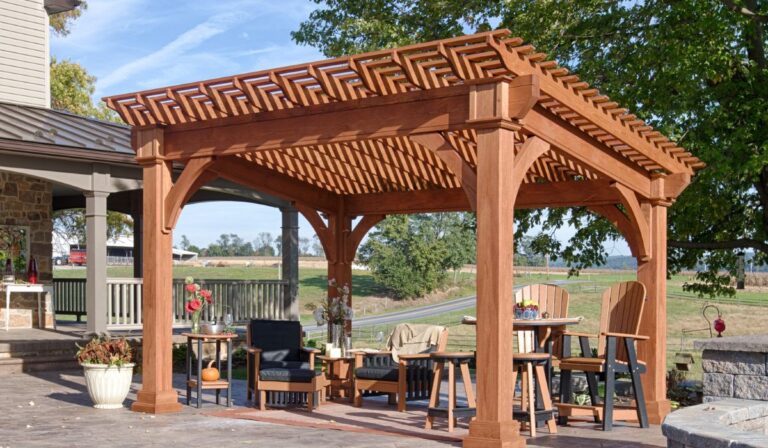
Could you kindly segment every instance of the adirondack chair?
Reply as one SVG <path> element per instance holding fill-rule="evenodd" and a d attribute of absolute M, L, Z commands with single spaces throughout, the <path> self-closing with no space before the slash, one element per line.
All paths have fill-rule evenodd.
<path fill-rule="evenodd" d="M 407 355 L 401 354 L 398 361 L 394 361 L 391 352 L 383 352 L 369 353 L 359 352 L 355 354 L 354 405 L 358 407 L 362 406 L 363 393 L 377 392 L 388 394 L 392 405 L 397 394 L 397 409 L 401 412 L 406 411 L 406 402 L 412 400 L 421 400 L 430 398 L 431 385 L 433 377 L 433 362 L 430 358 L 431 352 L 444 352 L 446 348 L 448 339 L 448 329 L 444 328 L 440 334 L 437 345 L 433 349 L 425 353 Z"/>
<path fill-rule="evenodd" d="M 527 285 L 515 292 L 514 299 L 517 304 L 525 300 L 532 300 L 538 303 L 540 315 L 547 313 L 550 318 L 563 318 L 568 317 L 569 293 L 564 289 L 558 286 L 549 284 L 535 284 L 531 285 Z M 527 331 L 523 332 L 517 332 L 516 336 L 518 340 L 518 351 L 522 353 L 530 352 L 534 352 L 534 335 L 532 331 Z M 561 339 L 558 335 L 554 335 L 553 340 L 553 347 L 552 351 L 553 357 L 552 363 L 556 366 L 562 353 L 562 346 Z"/>
<path fill-rule="evenodd" d="M 552 410 L 552 404 L 550 390 L 550 383 L 545 371 L 550 369 L 553 362 L 553 356 L 548 353 L 536 353 L 536 339 L 533 330 L 516 331 L 517 351 L 514 355 L 513 378 L 513 384 L 519 375 L 521 379 L 521 406 L 523 413 L 527 412 L 527 418 L 523 423 L 528 425 L 532 437 L 536 437 L 536 427 L 540 420 L 545 421 L 551 434 L 557 433 L 555 421 L 551 413 L 537 414 L 535 408 L 534 381 L 541 392 L 543 406 L 545 411 Z M 526 300 L 531 300 L 538 303 L 540 315 L 546 313 L 551 318 L 562 318 L 567 317 L 568 311 L 569 295 L 567 291 L 555 285 L 543 284 L 535 284 L 526 286 L 516 291 L 514 297 L 516 304 Z M 554 342 L 552 353 L 559 357 L 562 349 L 559 335 L 553 335 Z"/>
<path fill-rule="evenodd" d="M 602 420 L 603 430 L 611 430 L 614 418 L 626 420 L 637 420 L 642 428 L 648 428 L 648 420 L 640 374 L 646 372 L 646 365 L 637 359 L 636 348 L 636 341 L 644 341 L 650 338 L 639 334 L 640 323 L 646 298 L 646 288 L 641 282 L 631 281 L 616 284 L 605 290 L 602 296 L 601 316 L 598 335 L 570 332 L 565 332 L 563 338 L 564 355 L 560 362 L 561 380 L 561 398 L 558 407 L 561 423 L 565 424 L 570 416 L 592 415 L 596 421 Z M 618 408 L 614 410 L 613 396 L 615 391 L 615 377 L 617 373 L 630 374 L 636 403 L 635 408 Z M 572 371 L 582 371 L 587 373 L 591 402 L 589 406 L 572 405 Z M 595 373 L 605 374 L 605 398 L 600 407 Z M 572 336 L 579 337 L 582 357 L 570 357 L 570 340 Z M 598 338 L 597 356 L 593 358 L 589 338 Z"/>

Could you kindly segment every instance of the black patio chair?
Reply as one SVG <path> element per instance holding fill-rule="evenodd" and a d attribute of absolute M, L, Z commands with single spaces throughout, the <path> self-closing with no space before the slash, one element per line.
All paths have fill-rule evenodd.
<path fill-rule="evenodd" d="M 276 406 L 301 405 L 306 403 L 311 410 L 315 403 L 322 401 L 322 389 L 324 380 L 320 373 L 315 372 L 314 359 L 319 350 L 302 347 L 302 330 L 300 322 L 255 319 L 250 321 L 247 330 L 247 399 L 250 400 L 257 393 L 260 407 L 264 409 L 265 405 Z"/>

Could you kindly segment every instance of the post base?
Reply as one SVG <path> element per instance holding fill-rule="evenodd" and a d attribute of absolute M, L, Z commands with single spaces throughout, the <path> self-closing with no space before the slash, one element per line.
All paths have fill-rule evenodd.
<path fill-rule="evenodd" d="M 469 424 L 469 435 L 463 439 L 463 448 L 524 448 L 526 445 L 526 440 L 519 434 L 520 426 L 519 422 L 515 421 L 495 422 L 497 421 L 479 421 L 475 420 Z"/>
<path fill-rule="evenodd" d="M 648 419 L 650 424 L 659 425 L 663 422 L 664 418 L 671 412 L 671 402 L 668 400 L 664 400 L 660 401 L 647 401 L 646 406 L 648 415 Z"/>
<path fill-rule="evenodd" d="M 180 412 L 183 406 L 178 401 L 178 396 L 175 391 L 159 392 L 149 392 L 139 391 L 137 394 L 137 400 L 131 405 L 131 410 L 135 412 L 141 412 L 155 414 Z"/>

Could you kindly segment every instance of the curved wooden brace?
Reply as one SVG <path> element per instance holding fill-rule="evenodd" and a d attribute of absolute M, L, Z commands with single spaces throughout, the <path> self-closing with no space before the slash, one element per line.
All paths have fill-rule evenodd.
<path fill-rule="evenodd" d="M 472 210 L 476 212 L 477 192 L 477 176 L 475 170 L 472 169 L 461 156 L 458 150 L 440 133 L 429 133 L 425 134 L 419 134 L 410 136 L 410 140 L 432 151 L 446 164 L 448 168 L 458 181 L 467 195 Z"/>
<path fill-rule="evenodd" d="M 601 216 L 611 222 L 624 237 L 631 251 L 632 256 L 638 258 L 640 257 L 640 246 L 637 241 L 636 233 L 629 218 L 618 208 L 614 205 L 597 205 L 588 207 L 589 210 Z"/>
<path fill-rule="evenodd" d="M 181 212 L 182 207 L 197 190 L 206 183 L 217 177 L 214 173 L 205 174 L 207 169 L 214 163 L 214 158 L 209 156 L 198 158 L 190 159 L 179 177 L 176 181 L 166 197 L 164 203 L 164 226 L 166 231 L 172 230 L 177 222 Z"/>
<path fill-rule="evenodd" d="M 648 219 L 643 211 L 635 193 L 632 190 L 617 182 L 610 184 L 619 194 L 627 216 L 631 224 L 632 228 L 630 232 L 636 239 L 638 252 L 637 257 L 639 261 L 648 261 L 652 256 L 651 252 L 650 229 Z"/>
<path fill-rule="evenodd" d="M 335 247 L 333 244 L 333 239 L 332 230 L 322 219 L 318 211 L 310 207 L 300 203 L 294 203 L 293 205 L 307 220 L 313 228 L 319 239 L 328 260 L 335 260 Z"/>
<path fill-rule="evenodd" d="M 366 215 L 359 221 L 351 233 L 349 243 L 347 247 L 347 255 L 346 253 L 347 260 L 354 260 L 358 248 L 362 240 L 371 228 L 383 220 L 387 215 Z"/>
<path fill-rule="evenodd" d="M 550 149 L 550 145 L 539 137 L 533 136 L 526 140 L 514 158 L 514 162 L 512 176 L 516 181 L 511 199 L 515 200 L 526 174 L 536 160 Z"/>

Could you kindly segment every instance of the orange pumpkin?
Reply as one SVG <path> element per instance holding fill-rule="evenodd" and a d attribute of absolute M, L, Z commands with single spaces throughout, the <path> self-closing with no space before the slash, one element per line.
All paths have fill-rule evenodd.
<path fill-rule="evenodd" d="M 211 360 L 206 368 L 202 369 L 201 375 L 202 381 L 216 381 L 220 378 L 220 374 L 218 369 L 212 366 L 215 361 Z"/>

